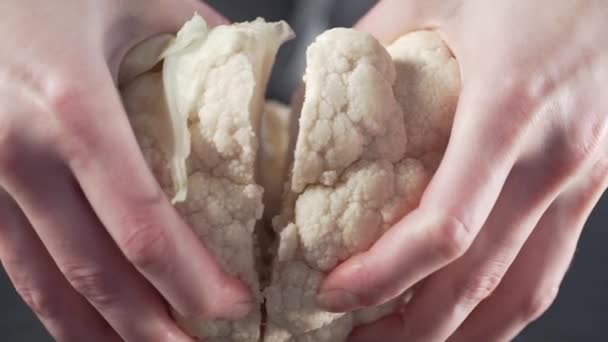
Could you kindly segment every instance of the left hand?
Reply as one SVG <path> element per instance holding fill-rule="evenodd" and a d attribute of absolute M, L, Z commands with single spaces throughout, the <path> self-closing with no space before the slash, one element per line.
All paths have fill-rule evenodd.
<path fill-rule="evenodd" d="M 57 342 L 84 341 L 90 342 L 141 341 L 192 342 L 170 314 L 169 307 L 186 318 L 237 319 L 246 315 L 253 305 L 250 291 L 244 283 L 226 271 L 171 204 L 145 160 L 122 103 L 116 81 L 123 56 L 136 44 L 148 38 L 175 32 L 197 11 L 213 26 L 227 22 L 222 16 L 198 0 L 69 0 L 55 1 L 21 0 L 0 2 L 0 40 L 4 43 L 0 52 L 0 261 L 16 290 Z"/>
<path fill-rule="evenodd" d="M 550 0 L 517 1 L 455 0 L 384 0 L 363 19 L 358 28 L 371 32 L 387 43 L 412 30 L 426 27 L 438 30 L 459 61 L 463 83 L 450 141 L 443 160 L 417 208 L 389 231 L 368 251 L 352 258 L 336 268 L 326 279 L 320 290 L 319 304 L 332 311 L 348 311 L 385 302 L 417 284 L 412 299 L 401 312 L 356 330 L 351 339 L 359 341 L 505 341 L 514 338 L 523 328 L 542 314 L 552 303 L 570 263 L 583 227 L 591 211 L 608 185 L 608 25 L 608 9 L 604 2 L 589 0 L 558 2 Z"/>

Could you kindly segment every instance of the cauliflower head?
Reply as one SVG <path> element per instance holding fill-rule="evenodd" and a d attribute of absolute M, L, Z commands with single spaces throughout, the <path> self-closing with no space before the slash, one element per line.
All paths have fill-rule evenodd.
<path fill-rule="evenodd" d="M 460 87 L 458 63 L 435 31 L 410 32 L 386 48 L 370 34 L 343 28 L 326 31 L 308 48 L 304 87 L 291 108 L 263 98 L 277 49 L 294 34 L 285 22 L 269 23 L 261 20 L 209 28 L 203 19 L 196 15 L 175 36 L 163 35 L 146 41 L 128 55 L 118 76 L 121 93 L 136 139 L 153 174 L 178 211 L 225 268 L 247 284 L 260 305 L 245 318 L 235 321 L 185 319 L 174 313 L 176 319 L 186 332 L 206 341 L 328 342 L 345 341 L 355 326 L 372 322 L 407 304 L 410 292 L 382 305 L 347 313 L 328 313 L 316 306 L 316 293 L 325 276 L 342 261 L 369 248 L 387 230 L 416 207 L 447 146 Z"/>
<path fill-rule="evenodd" d="M 268 327 L 264 342 L 344 341 L 355 326 L 373 321 L 393 312 L 408 300 L 408 294 L 377 307 L 364 309 L 349 313 L 329 313 L 318 308 L 315 301 L 317 290 L 326 274 L 338 264 L 353 255 L 366 250 L 387 230 L 416 206 L 442 155 L 448 139 L 459 91 L 459 75 L 456 61 L 436 33 L 424 31 L 409 34 L 397 41 L 387 49 L 369 34 L 349 29 L 333 29 L 319 36 L 307 51 L 307 67 L 304 79 L 306 86 L 291 176 L 282 212 L 273 223 L 280 237 L 271 283 L 265 290 Z"/>

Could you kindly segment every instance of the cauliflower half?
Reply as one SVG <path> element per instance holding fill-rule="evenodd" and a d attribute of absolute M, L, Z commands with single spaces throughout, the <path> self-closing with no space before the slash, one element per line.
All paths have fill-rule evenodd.
<path fill-rule="evenodd" d="M 271 284 L 265 290 L 268 327 L 264 341 L 344 341 L 355 326 L 371 322 L 392 312 L 409 297 L 405 295 L 378 307 L 340 314 L 321 311 L 316 305 L 315 296 L 324 276 L 338 264 L 354 254 L 365 251 L 388 229 L 416 206 L 445 149 L 458 97 L 460 81 L 457 63 L 436 33 L 422 31 L 409 34 L 386 49 L 370 35 L 350 29 L 334 29 L 324 33 L 308 48 L 305 81 L 306 87 L 289 186 L 281 215 L 273 221 L 280 238 Z"/>
<path fill-rule="evenodd" d="M 285 22 L 267 23 L 261 20 L 209 29 L 201 17 L 195 16 L 164 49 L 162 70 L 141 74 L 122 86 L 122 96 L 134 132 L 148 164 L 168 196 L 173 197 L 178 211 L 206 245 L 218 258 L 224 268 L 244 281 L 261 303 L 260 289 L 256 264 L 256 224 L 263 214 L 263 189 L 258 183 L 257 166 L 260 128 L 266 85 L 276 53 L 281 44 L 293 34 Z M 177 317 L 179 323 L 191 334 L 209 341 L 258 341 L 260 337 L 261 310 L 258 306 L 249 316 L 236 322 L 187 320 Z M 146 68 L 145 58 L 130 57 L 143 62 L 132 64 Z M 122 75 L 133 75 L 132 71 Z"/>
<path fill-rule="evenodd" d="M 207 341 L 345 341 L 352 329 L 391 313 L 407 301 L 407 294 L 378 307 L 340 314 L 325 312 L 316 306 L 315 295 L 326 274 L 340 262 L 369 248 L 384 232 L 416 206 L 447 145 L 460 86 L 458 64 L 438 35 L 429 31 L 412 32 L 385 48 L 371 35 L 351 29 L 333 29 L 324 33 L 308 48 L 304 91 L 291 108 L 264 100 L 265 89 L 278 48 L 294 34 L 285 22 L 268 23 L 260 19 L 252 22 L 208 28 L 203 19 L 196 15 L 175 37 L 163 35 L 147 41 L 128 55 L 119 76 L 121 94 L 135 135 L 150 169 L 181 215 L 220 261 L 224 268 L 247 283 L 260 304 L 248 317 L 234 322 L 187 320 L 175 315 L 179 324 L 189 333 Z"/>

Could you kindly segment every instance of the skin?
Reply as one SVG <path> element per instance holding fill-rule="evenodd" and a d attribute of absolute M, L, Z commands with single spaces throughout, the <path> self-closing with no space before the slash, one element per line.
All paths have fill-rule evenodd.
<path fill-rule="evenodd" d="M 464 85 L 447 154 L 417 210 L 403 219 L 370 250 L 341 264 L 324 282 L 318 301 L 334 312 L 382 303 L 416 284 L 414 300 L 401 313 L 356 330 L 351 338 L 356 341 L 507 341 L 546 310 L 555 297 L 587 217 L 608 185 L 607 98 L 602 92 L 608 85 L 607 7 L 599 0 L 578 1 L 384 0 L 357 25 L 388 43 L 406 32 L 424 27 L 439 30 L 461 64 Z M 0 54 L 0 190 L 0 259 L 16 288 L 57 341 L 189 341 L 166 312 L 168 304 L 188 316 L 238 318 L 248 311 L 250 298 L 244 286 L 224 273 L 166 201 L 139 153 L 114 84 L 121 57 L 139 41 L 162 32 L 174 32 L 197 10 L 212 24 L 224 21 L 215 12 L 193 0 L 119 1 L 68 0 L 59 2 L 1 1 L 3 48 Z"/>
<path fill-rule="evenodd" d="M 461 95 L 447 152 L 418 208 L 398 223 L 369 250 L 344 262 L 329 275 L 319 292 L 318 302 L 331 311 L 347 311 L 384 302 L 413 287 L 414 299 L 399 313 L 358 329 L 351 336 L 351 341 L 509 341 L 551 305 L 572 259 L 581 232 L 590 212 L 608 186 L 608 101 L 605 92 L 608 87 L 608 8 L 603 1 L 429 0 L 383 0 L 357 25 L 387 43 L 412 30 L 426 28 L 438 30 L 459 61 L 463 79 Z"/>
<path fill-rule="evenodd" d="M 132 132 L 115 84 L 120 62 L 127 51 L 143 39 L 165 32 L 175 32 L 197 11 L 213 25 L 226 21 L 208 7 L 193 0 L 159 0 L 105 1 L 83 0 L 47 1 L 24 0 L 0 2 L 2 42 L 0 57 L 0 258 L 16 289 L 57 341 L 192 341 L 177 326 L 169 314 L 169 305 L 187 317 L 222 318 L 240 318 L 251 308 L 251 298 L 246 286 L 226 274 L 170 205 L 146 165 Z"/>

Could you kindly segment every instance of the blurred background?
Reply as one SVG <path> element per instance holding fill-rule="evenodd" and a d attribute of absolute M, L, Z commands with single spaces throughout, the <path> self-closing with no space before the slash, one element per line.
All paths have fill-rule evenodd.
<path fill-rule="evenodd" d="M 573 264 L 566 277 L 557 300 L 548 312 L 521 334 L 517 341 L 522 342 L 532 342 L 545 341 L 557 342 L 568 341 L 601 342 L 608 341 L 608 268 L 606 264 L 608 260 L 608 194 L 606 194 L 591 216 L 583 233 Z M 221 0 L 207 1 L 232 21 L 250 20 L 260 16 L 270 20 L 286 19 L 297 33 L 298 38 L 286 44 L 279 54 L 267 96 L 288 103 L 294 89 L 301 80 L 305 64 L 304 59 L 306 47 L 319 33 L 331 27 L 350 27 L 376 2 L 371 0 Z M 13 342 L 24 342 L 52 341 L 43 328 L 17 295 L 4 272 L 0 270 L 0 341 Z"/>

